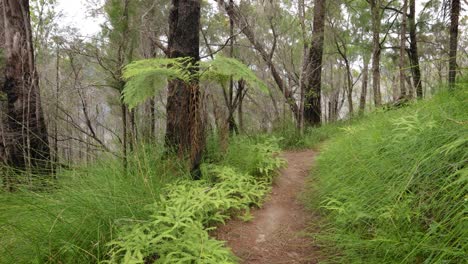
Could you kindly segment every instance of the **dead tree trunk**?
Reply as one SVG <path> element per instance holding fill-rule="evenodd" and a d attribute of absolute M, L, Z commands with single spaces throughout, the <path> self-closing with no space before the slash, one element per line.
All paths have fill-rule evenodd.
<path fill-rule="evenodd" d="M 5 51 L 5 82 L 1 90 L 6 96 L 6 105 L 7 109 L 3 121 L 4 132 L 3 141 L 4 146 L 0 155 L 0 159 L 7 165 L 20 170 L 30 170 L 36 173 L 50 172 L 50 151 L 47 131 L 42 110 L 38 82 L 38 77 L 35 66 L 28 0 L 3 0 L 4 7 Z"/>
<path fill-rule="evenodd" d="M 306 89 L 304 113 L 304 121 L 309 125 L 319 125 L 321 122 L 321 87 L 322 65 L 324 38 L 325 12 L 326 12 L 325 6 L 326 0 L 315 0 L 313 27 L 313 35 L 310 48 L 309 57 L 309 63 L 306 76 L 307 85 Z"/>
<path fill-rule="evenodd" d="M 456 79 L 457 64 L 457 60 L 458 34 L 459 19 L 460 9 L 460 0 L 452 0 L 451 2 L 450 21 L 451 19 L 450 30 L 450 41 L 449 64 L 449 76 L 448 80 L 450 89 L 453 89 Z"/>
<path fill-rule="evenodd" d="M 202 151 L 204 147 L 205 138 L 202 114 L 202 103 L 198 80 L 194 80 L 190 83 L 185 83 L 179 80 L 170 82 L 168 88 L 167 109 L 167 118 L 166 143 L 167 148 L 176 152 L 181 157 L 188 157 L 190 162 L 190 167 L 192 171 L 198 171 L 202 156 Z M 172 5 L 169 17 L 169 37 L 168 46 L 170 58 L 185 57 L 191 57 L 194 65 L 200 60 L 199 53 L 200 6 L 200 0 L 172 0 Z M 198 69 L 191 69 L 195 71 Z"/>

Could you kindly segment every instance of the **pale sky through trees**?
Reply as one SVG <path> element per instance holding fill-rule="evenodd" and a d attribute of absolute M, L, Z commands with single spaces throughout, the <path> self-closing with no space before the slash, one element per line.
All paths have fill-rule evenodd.
<path fill-rule="evenodd" d="M 99 32 L 101 29 L 100 25 L 104 22 L 104 17 L 96 18 L 91 17 L 87 8 L 87 4 L 88 0 L 58 0 L 58 10 L 63 14 L 63 18 L 61 18 L 61 23 L 65 26 L 70 26 L 75 27 L 79 29 L 83 35 L 93 35 Z"/>
<path fill-rule="evenodd" d="M 101 29 L 100 25 L 104 22 L 104 17 L 96 18 L 91 17 L 87 8 L 89 0 L 58 0 L 58 10 L 63 13 L 63 17 L 60 22 L 66 26 L 70 26 L 75 27 L 79 29 L 83 35 L 92 35 L 98 33 Z M 418 14 L 422 7 L 423 1 L 416 1 L 416 10 Z M 98 3 L 102 0 L 93 0 L 91 2 Z"/>

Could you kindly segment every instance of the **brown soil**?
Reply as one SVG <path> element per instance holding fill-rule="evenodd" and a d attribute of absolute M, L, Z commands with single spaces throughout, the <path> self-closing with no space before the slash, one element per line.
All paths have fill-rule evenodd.
<path fill-rule="evenodd" d="M 257 264 L 304 263 L 318 263 L 317 254 L 318 249 L 313 244 L 310 238 L 305 236 L 305 230 L 312 221 L 313 217 L 310 212 L 306 211 L 298 196 L 303 191 L 308 173 L 314 162 L 315 152 L 309 150 L 297 152 L 286 152 L 281 156 L 288 161 L 288 167 L 282 170 L 275 182 L 270 196 L 261 208 L 252 210 L 253 220 L 247 222 L 237 219 L 231 220 L 225 225 L 218 228 L 214 234 L 217 239 L 227 241 L 227 244 L 242 261 L 242 263 Z"/>

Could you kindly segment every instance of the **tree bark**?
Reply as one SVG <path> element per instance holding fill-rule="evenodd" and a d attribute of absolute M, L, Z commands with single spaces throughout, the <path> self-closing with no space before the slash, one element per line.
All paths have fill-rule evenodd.
<path fill-rule="evenodd" d="M 368 81 L 369 63 L 369 59 L 364 56 L 363 61 L 364 65 L 363 72 L 363 78 L 361 94 L 360 99 L 359 110 L 359 114 L 363 114 L 365 110 L 367 93 L 368 85 Z"/>
<path fill-rule="evenodd" d="M 408 17 L 409 23 L 410 45 L 409 54 L 414 85 L 416 89 L 417 99 L 423 99 L 423 90 L 421 78 L 421 71 L 420 69 L 419 58 L 417 40 L 416 16 L 415 7 L 415 0 L 409 0 L 409 7 L 410 11 Z"/>
<path fill-rule="evenodd" d="M 321 87 L 322 65 L 324 38 L 325 15 L 326 11 L 325 6 L 326 0 L 315 0 L 313 26 L 313 34 L 309 54 L 309 65 L 307 71 L 307 83 L 305 99 L 304 114 L 304 121 L 309 125 L 319 125 L 321 122 Z"/>
<path fill-rule="evenodd" d="M 400 98 L 404 98 L 407 97 L 406 87 L 405 84 L 406 80 L 405 75 L 405 70 L 406 38 L 406 32 L 407 10 L 408 5 L 407 1 L 409 0 L 403 0 L 402 17 L 402 22 L 400 36 L 400 41 L 399 62 L 399 76 L 400 94 Z"/>
<path fill-rule="evenodd" d="M 457 60 L 458 34 L 459 19 L 460 9 L 460 0 L 451 0 L 451 7 L 450 18 L 451 22 L 450 27 L 450 41 L 449 64 L 449 76 L 448 80 L 450 89 L 453 89 L 455 84 L 456 78 L 457 64 Z"/>
<path fill-rule="evenodd" d="M 185 83 L 179 80 L 170 81 L 168 88 L 167 109 L 166 147 L 170 150 L 174 151 L 181 157 L 189 157 L 190 169 L 194 172 L 198 171 L 202 156 L 204 147 L 205 139 L 204 127 L 202 115 L 202 103 L 198 80 L 194 80 L 190 83 Z M 169 17 L 169 33 L 168 46 L 170 58 L 185 57 L 191 57 L 194 65 L 200 60 L 199 53 L 200 6 L 200 0 L 172 0 L 172 5 Z"/>
<path fill-rule="evenodd" d="M 4 129 L 3 138 L 3 146 L 0 158 L 4 164 L 20 170 L 30 170 L 35 173 L 41 173 L 50 172 L 50 151 L 47 131 L 42 110 L 38 82 L 38 77 L 35 66 L 29 8 L 29 0 L 3 0 L 4 8 L 5 47 L 6 55 L 5 82 L 1 90 L 6 96 L 6 114 L 2 120 Z"/>
<path fill-rule="evenodd" d="M 238 92 L 240 95 L 238 107 L 238 118 L 239 128 L 239 132 L 242 133 L 244 132 L 244 125 L 243 106 L 243 100 L 245 96 L 246 93 L 245 88 L 245 83 L 243 80 L 239 80 L 238 83 Z"/>
<path fill-rule="evenodd" d="M 373 43 L 372 69 L 373 79 L 374 105 L 377 107 L 381 106 L 382 103 L 380 87 L 380 56 L 381 54 L 380 37 L 381 18 L 380 11 L 380 0 L 369 0 L 370 4 L 372 16 Z"/>

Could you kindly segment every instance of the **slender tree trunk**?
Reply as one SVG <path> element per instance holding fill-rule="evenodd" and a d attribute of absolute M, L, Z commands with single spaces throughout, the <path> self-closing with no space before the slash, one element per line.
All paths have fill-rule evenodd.
<path fill-rule="evenodd" d="M 229 133 L 233 134 L 239 132 L 238 129 L 234 116 L 237 106 L 234 99 L 234 82 L 231 76 L 229 86 L 229 90 L 228 111 L 229 111 L 227 123 L 228 123 Z M 234 33 L 234 27 L 235 25 L 233 20 L 232 17 L 229 17 L 230 25 L 230 33 L 229 52 L 229 56 L 234 59 L 234 44 L 235 40 Z M 229 0 L 229 5 L 230 5 L 232 9 L 234 5 L 234 0 Z"/>
<path fill-rule="evenodd" d="M 415 0 L 409 0 L 409 8 L 410 10 L 408 19 L 409 21 L 410 46 L 409 53 L 410 61 L 411 65 L 411 69 L 417 96 L 418 100 L 423 98 L 423 90 L 421 78 L 421 71 L 420 69 L 419 58 L 417 40 L 416 16 L 415 7 Z"/>
<path fill-rule="evenodd" d="M 8 165 L 21 170 L 27 169 L 39 173 L 50 172 L 50 151 L 47 131 L 42 110 L 33 47 L 28 0 L 3 0 L 4 8 L 5 43 L 6 59 L 5 82 L 1 91 L 6 94 L 7 102 L 7 110 L 3 119 L 4 135 L 4 146 L 0 155 L 0 159 Z"/>
<path fill-rule="evenodd" d="M 301 134 L 303 135 L 305 122 L 304 121 L 305 92 L 306 86 L 305 79 L 306 79 L 308 64 L 309 66 L 309 57 L 308 53 L 310 48 L 307 38 L 307 33 L 305 17 L 305 5 L 304 0 L 299 0 L 298 3 L 299 22 L 300 22 L 302 36 L 303 46 L 303 59 L 302 66 L 300 74 L 299 83 L 300 94 L 299 105 L 298 122 L 298 127 Z"/>
<path fill-rule="evenodd" d="M 244 131 L 244 126 L 243 107 L 243 100 L 245 96 L 246 91 L 244 91 L 245 89 L 245 83 L 243 80 L 239 80 L 238 83 L 238 89 L 239 89 L 238 93 L 240 93 L 239 103 L 238 108 L 238 117 L 239 129 L 240 133 L 243 133 Z"/>
<path fill-rule="evenodd" d="M 54 166 L 57 167 L 58 165 L 59 158 L 58 143 L 58 124 L 59 106 L 59 102 L 60 80 L 60 49 L 58 44 L 57 43 L 56 52 L 56 74 L 55 105 L 55 111 L 54 132 L 54 159 L 53 157 Z"/>
<path fill-rule="evenodd" d="M 399 74 L 400 94 L 400 98 L 404 98 L 407 97 L 406 89 L 405 84 L 406 80 L 405 75 L 405 70 L 406 38 L 406 34 L 407 14 L 408 0 L 403 0 L 402 17 L 402 22 L 400 36 L 400 44 L 399 65 Z"/>
<path fill-rule="evenodd" d="M 305 100 L 306 104 L 304 108 L 304 120 L 309 125 L 320 125 L 321 121 L 321 87 L 322 67 L 322 63 L 324 39 L 324 30 L 326 7 L 325 9 L 326 0 L 315 0 L 313 27 L 313 35 L 309 55 L 309 64 L 307 77 L 307 83 Z"/>
<path fill-rule="evenodd" d="M 190 162 L 190 167 L 193 172 L 198 171 L 203 152 L 205 140 L 204 127 L 202 115 L 202 103 L 198 80 L 195 80 L 188 84 L 178 80 L 170 82 L 168 87 L 166 143 L 167 148 L 176 152 L 181 157 L 188 157 Z M 170 58 L 185 57 L 192 57 L 192 63 L 196 64 L 200 60 L 199 53 L 200 6 L 200 0 L 172 0 L 172 5 L 169 17 L 169 33 L 168 46 Z"/>
<path fill-rule="evenodd" d="M 453 89 L 456 80 L 457 62 L 458 35 L 459 18 L 460 12 L 460 0 L 451 0 L 451 7 L 450 18 L 451 22 L 450 27 L 450 41 L 449 64 L 449 76 L 448 80 L 450 89 Z"/>
<path fill-rule="evenodd" d="M 127 109 L 126 105 L 122 102 L 121 103 L 121 107 L 122 127 L 122 162 L 124 173 L 128 172 L 127 171 L 128 165 L 128 149 L 127 151 L 128 141 L 127 114 Z"/>
<path fill-rule="evenodd" d="M 381 53 L 380 40 L 380 29 L 381 25 L 380 0 L 370 0 L 371 11 L 372 15 L 373 42 L 373 50 L 372 65 L 373 83 L 374 103 L 376 107 L 381 106 L 382 102 L 380 86 L 380 57 Z"/>
<path fill-rule="evenodd" d="M 359 112 L 361 115 L 363 114 L 365 110 L 367 93 L 368 85 L 368 80 L 369 64 L 369 60 L 366 55 L 365 57 L 364 55 L 363 62 L 364 62 L 363 75 L 362 89 L 361 92 L 359 108 Z"/>
<path fill-rule="evenodd" d="M 297 120 L 299 120 L 299 108 L 297 104 L 292 91 L 285 85 L 286 83 L 281 76 L 279 71 L 276 66 L 273 62 L 272 57 L 267 51 L 264 45 L 257 40 L 254 33 L 249 25 L 242 16 L 239 12 L 236 5 L 231 5 L 223 0 L 219 0 L 219 2 L 226 11 L 229 16 L 234 22 L 242 31 L 249 41 L 253 46 L 260 54 L 262 58 L 268 66 L 271 72 L 273 78 L 279 89 L 282 93 L 284 97 L 287 104 Z"/>

